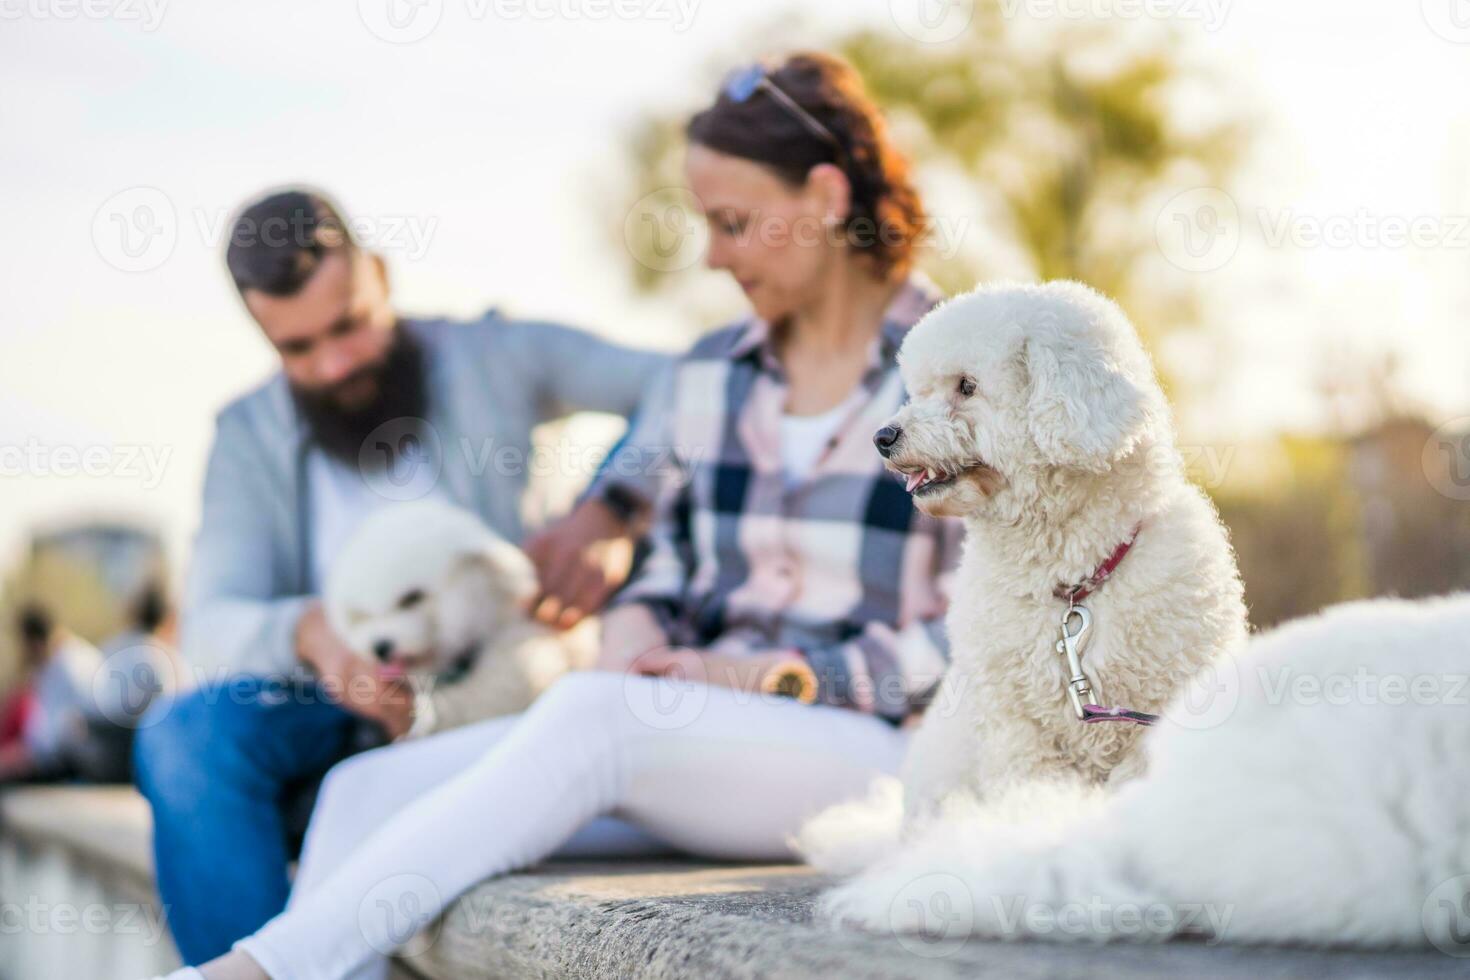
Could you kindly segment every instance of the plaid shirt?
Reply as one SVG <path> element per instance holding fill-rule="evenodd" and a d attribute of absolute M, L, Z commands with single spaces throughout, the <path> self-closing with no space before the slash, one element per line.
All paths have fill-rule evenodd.
<path fill-rule="evenodd" d="M 908 714 L 942 674 L 948 657 L 943 621 L 951 572 L 957 563 L 962 524 L 921 515 L 895 476 L 885 471 L 871 438 L 905 399 L 895 357 L 906 331 L 938 301 L 930 286 L 913 279 L 903 286 L 888 310 L 868 368 L 834 437 L 809 474 L 792 485 L 783 472 L 779 438 L 788 385 L 773 351 L 768 324 L 755 317 L 700 340 L 672 371 L 658 400 L 662 444 L 672 450 L 673 463 L 659 489 L 650 556 L 616 603 L 641 602 L 653 612 L 672 644 L 736 653 L 789 649 L 804 655 L 818 678 L 820 700 L 898 719 Z"/>

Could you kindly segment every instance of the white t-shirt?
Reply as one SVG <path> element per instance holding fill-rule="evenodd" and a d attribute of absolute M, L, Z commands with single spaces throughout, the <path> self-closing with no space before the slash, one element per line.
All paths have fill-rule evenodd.
<path fill-rule="evenodd" d="M 395 499 L 374 490 L 357 469 L 329 456 L 320 448 L 309 450 L 307 461 L 311 536 L 311 563 L 314 591 L 320 593 L 325 585 L 327 573 L 335 556 L 361 522 L 378 509 L 396 503 Z M 437 482 L 423 498 L 445 497 Z"/>
<path fill-rule="evenodd" d="M 798 416 L 783 414 L 780 426 L 780 450 L 784 480 L 788 489 L 804 481 L 825 451 L 851 407 L 850 400 L 845 400 L 836 407 L 818 415 Z"/>

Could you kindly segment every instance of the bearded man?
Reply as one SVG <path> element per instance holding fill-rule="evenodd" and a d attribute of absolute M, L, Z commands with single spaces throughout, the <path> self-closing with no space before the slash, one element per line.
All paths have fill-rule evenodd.
<path fill-rule="evenodd" d="M 273 193 L 241 210 L 232 227 L 225 263 L 245 307 L 279 357 L 280 371 L 221 411 L 207 469 L 201 522 L 191 557 L 181 615 L 181 651 L 198 684 L 192 692 L 157 704 L 140 724 L 135 759 L 138 783 L 154 808 L 157 881 L 177 945 L 187 964 L 212 959 L 284 909 L 289 888 L 287 868 L 314 786 L 333 764 L 374 740 L 399 736 L 413 724 L 413 693 L 347 648 L 326 622 L 319 597 L 326 568 L 357 524 L 376 509 L 433 495 L 473 511 L 504 538 L 522 542 L 521 507 L 531 463 L 533 426 L 581 409 L 629 414 L 668 364 L 663 355 L 626 349 L 564 326 L 511 319 L 493 311 L 473 323 L 403 317 L 391 305 L 386 263 L 354 241 L 349 223 L 325 196 L 305 189 Z M 569 517 L 526 544 L 541 577 L 540 618 L 566 627 L 596 608 L 626 576 L 631 544 L 654 475 L 623 467 L 615 480 L 600 479 Z"/>

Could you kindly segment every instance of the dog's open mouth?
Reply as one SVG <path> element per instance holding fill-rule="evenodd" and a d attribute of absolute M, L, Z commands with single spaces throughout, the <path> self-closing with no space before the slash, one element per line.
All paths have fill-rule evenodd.
<path fill-rule="evenodd" d="M 897 469 L 897 474 L 904 479 L 906 491 L 917 496 L 930 494 L 952 484 L 960 477 L 971 471 L 984 468 L 984 463 L 974 463 L 951 472 L 947 472 L 931 467 L 916 469 Z"/>
<path fill-rule="evenodd" d="M 410 673 L 422 671 L 433 666 L 433 656 L 428 653 L 407 655 L 396 655 L 388 661 L 380 664 L 377 671 L 379 676 L 388 679 L 398 679 L 406 676 Z"/>

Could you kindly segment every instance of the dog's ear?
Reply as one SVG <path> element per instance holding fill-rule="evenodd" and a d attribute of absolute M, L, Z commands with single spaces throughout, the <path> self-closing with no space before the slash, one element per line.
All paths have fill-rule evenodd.
<path fill-rule="evenodd" d="M 496 540 L 487 543 L 482 551 L 476 553 L 475 558 L 482 561 L 491 574 L 492 581 L 510 602 L 518 604 L 529 603 L 539 591 L 539 585 L 534 566 L 522 550 L 505 541 Z"/>
<path fill-rule="evenodd" d="M 1097 329 L 1068 329 L 1053 317 L 1046 322 L 1028 326 L 1022 357 L 1027 375 L 1027 416 L 1032 438 L 1046 460 L 1051 464 L 1102 472 L 1136 446 L 1148 423 L 1147 394 L 1102 342 Z"/>

